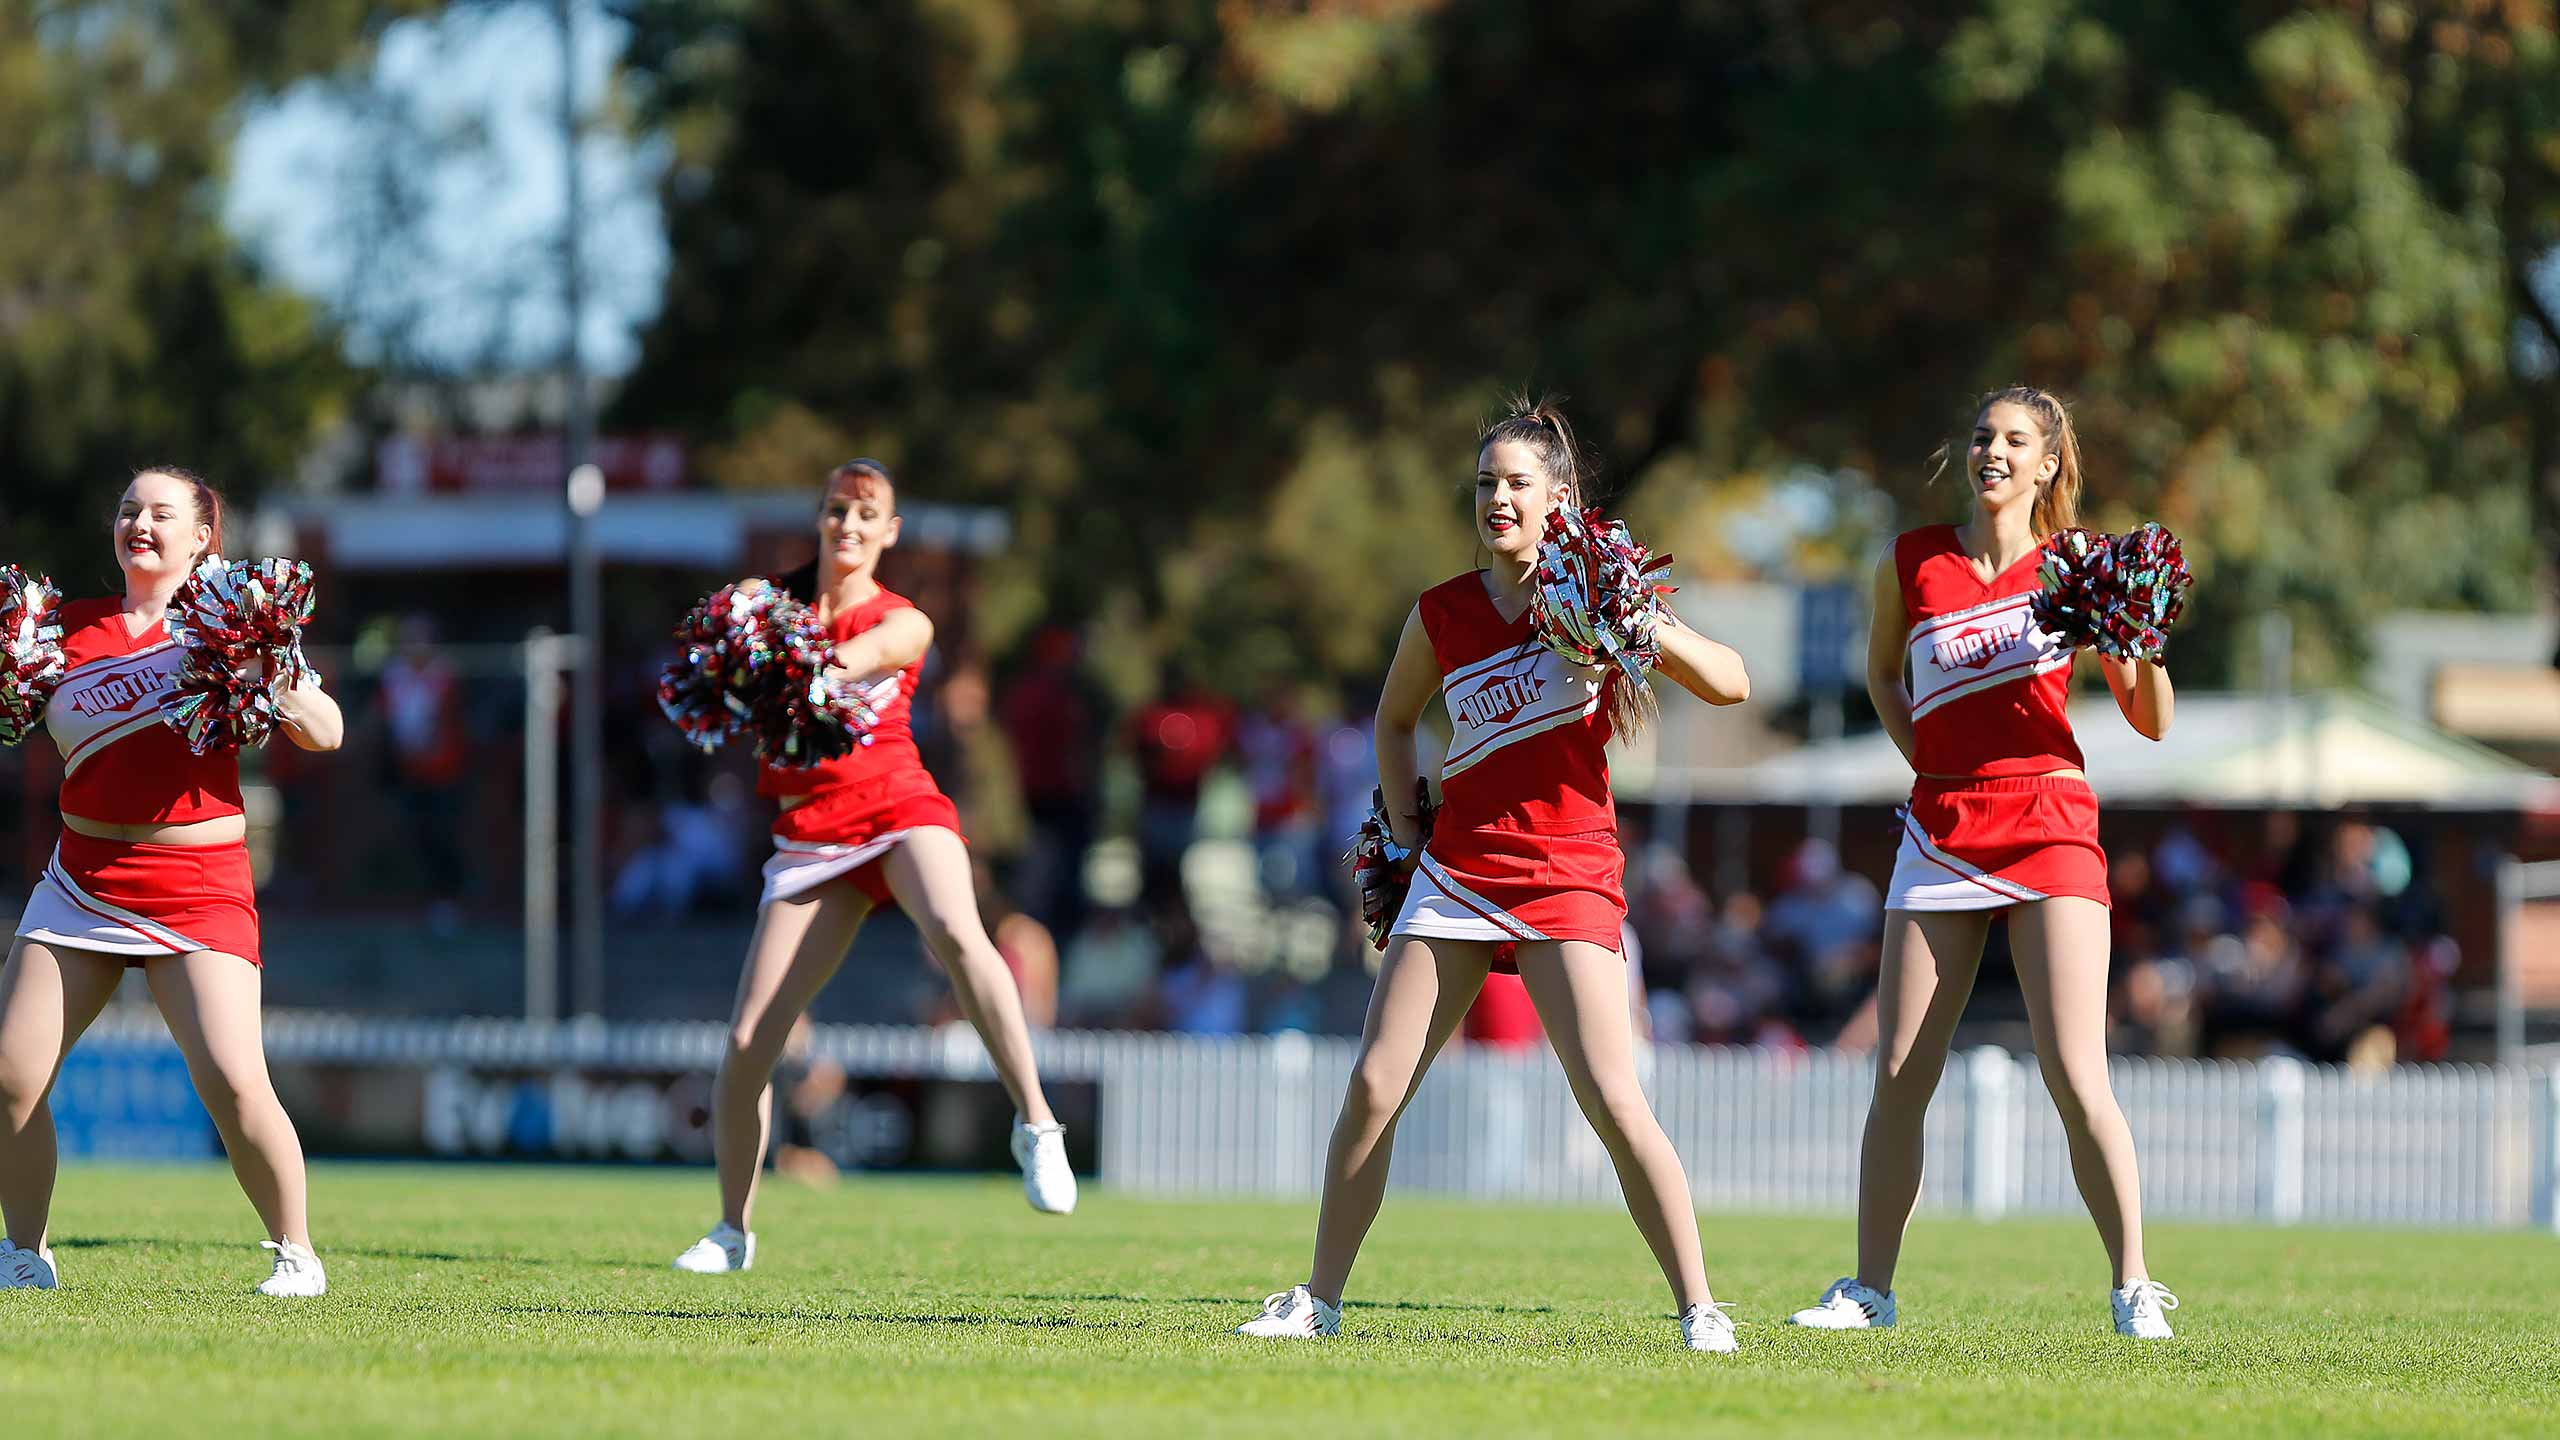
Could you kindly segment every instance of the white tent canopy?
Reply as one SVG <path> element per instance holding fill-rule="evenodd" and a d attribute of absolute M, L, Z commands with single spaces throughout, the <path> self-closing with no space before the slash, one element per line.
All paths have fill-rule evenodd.
<path fill-rule="evenodd" d="M 2330 691 L 2286 697 L 2181 692 L 2168 738 L 2155 744 L 2131 730 L 2104 692 L 2076 699 L 2070 712 L 2094 787 L 2108 801 L 2323 808 L 2384 804 L 2501 811 L 2560 808 L 2560 780 L 2350 691 Z M 1892 804 L 1909 796 L 1912 772 L 1892 741 L 1880 731 L 1798 749 L 1746 765 L 1658 765 L 1649 739 L 1630 747 L 1613 762 L 1614 787 L 1625 798 L 1713 803 Z M 1665 724 L 1677 727 L 1683 718 L 1668 712 L 1691 703 L 1674 695 L 1666 706 Z"/>

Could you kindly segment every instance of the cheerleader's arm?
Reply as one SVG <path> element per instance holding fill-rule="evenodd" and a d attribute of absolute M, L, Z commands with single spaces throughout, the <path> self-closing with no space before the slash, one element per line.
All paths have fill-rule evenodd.
<path fill-rule="evenodd" d="M 2166 668 L 2155 660 L 2120 660 L 2100 655 L 2099 662 L 2122 714 L 2137 732 L 2156 742 L 2166 737 L 2174 712 L 2174 690 Z"/>
<path fill-rule="evenodd" d="M 1910 698 L 1904 680 L 1909 624 L 1893 547 L 1889 545 L 1882 556 L 1872 587 L 1871 624 L 1866 667 L 1867 692 L 1882 726 L 1916 772 L 1916 734 Z"/>
<path fill-rule="evenodd" d="M 1438 663 L 1417 605 L 1405 623 L 1381 693 L 1374 725 L 1374 743 L 1379 775 L 1393 840 L 1409 849 L 1421 844 L 1421 819 L 1414 807 L 1420 769 L 1415 749 L 1420 720 L 1441 680 Z"/>
<path fill-rule="evenodd" d="M 865 680 L 902 669 L 923 657 L 930 648 L 935 631 L 931 621 L 920 609 L 909 608 L 893 611 L 875 626 L 836 645 L 834 669 L 849 677 Z"/>
<path fill-rule="evenodd" d="M 316 677 L 306 676 L 291 689 L 278 693 L 275 700 L 277 718 L 289 739 L 299 748 L 314 752 L 332 752 L 342 745 L 345 732 L 343 712 L 337 701 L 325 691 Z"/>
<path fill-rule="evenodd" d="M 1745 662 L 1738 652 L 1690 627 L 1667 605 L 1663 606 L 1655 637 L 1660 649 L 1657 671 L 1710 705 L 1724 706 L 1739 703 L 1750 698 L 1750 681 Z"/>

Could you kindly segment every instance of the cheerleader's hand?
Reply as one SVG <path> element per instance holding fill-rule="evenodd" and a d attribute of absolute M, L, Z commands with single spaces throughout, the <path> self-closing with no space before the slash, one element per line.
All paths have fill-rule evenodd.
<path fill-rule="evenodd" d="M 1632 648 L 1643 649 L 1658 649 L 1657 640 L 1663 630 L 1677 628 L 1681 623 L 1657 596 L 1654 602 L 1635 615 L 1630 624 Z"/>
<path fill-rule="evenodd" d="M 1428 781 L 1417 777 L 1415 789 L 1416 808 L 1411 811 L 1389 811 L 1388 818 L 1389 840 L 1406 852 L 1397 858 L 1397 874 L 1408 877 L 1417 868 L 1421 854 L 1428 843 L 1437 810 L 1431 799 Z"/>

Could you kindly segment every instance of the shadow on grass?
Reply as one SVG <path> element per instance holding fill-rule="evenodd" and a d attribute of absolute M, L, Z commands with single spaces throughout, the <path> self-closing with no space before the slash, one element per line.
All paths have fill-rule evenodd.
<path fill-rule="evenodd" d="M 599 1319 L 650 1319 L 736 1323 L 816 1322 L 934 1327 L 993 1327 L 1048 1330 L 1137 1330 L 1145 1327 L 1125 1321 L 1083 1321 L 1064 1316 L 965 1315 L 825 1309 L 745 1309 L 723 1310 L 610 1306 L 569 1303 L 553 1305 L 504 1305 L 492 1307 L 495 1313 L 556 1317 L 565 1315 Z"/>
<path fill-rule="evenodd" d="M 1535 1315 L 1556 1313 L 1552 1306 L 1491 1303 L 1373 1300 L 1357 1297 L 1351 1307 L 1361 1312 L 1378 1311 L 1433 1312 Z M 1254 1304 L 1253 1298 L 1230 1295 L 1214 1297 L 1181 1297 L 1099 1293 L 1042 1294 L 1024 1298 L 1055 1301 L 1082 1301 L 1139 1304 L 1230 1307 Z"/>
<path fill-rule="evenodd" d="M 345 1246 L 331 1246 L 324 1249 L 324 1260 L 340 1257 L 499 1266 L 549 1267 L 561 1263 L 549 1258 L 502 1254 L 473 1254 L 446 1251 Z M 92 1235 L 54 1238 L 50 1243 L 54 1248 L 68 1250 L 102 1250 L 160 1248 L 205 1251 L 228 1251 L 240 1248 L 243 1242 L 231 1240 L 210 1240 L 200 1237 Z M 617 1268 L 623 1261 L 586 1260 L 571 1263 Z"/>

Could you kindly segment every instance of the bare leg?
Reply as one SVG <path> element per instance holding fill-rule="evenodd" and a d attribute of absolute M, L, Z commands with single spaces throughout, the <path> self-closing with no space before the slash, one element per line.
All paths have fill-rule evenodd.
<path fill-rule="evenodd" d="M 1915 912 L 1887 911 L 1879 977 L 1875 1086 L 1863 1137 L 1860 1167 L 1857 1280 L 1881 1293 L 1890 1291 L 1902 1241 L 1922 1183 L 1925 1110 L 1942 1074 L 1958 1020 L 1973 987 L 1992 913 L 1987 911 Z"/>
<path fill-rule="evenodd" d="M 1331 1139 L 1308 1288 L 1314 1296 L 1337 1307 L 1361 1246 L 1383 1202 L 1396 1124 L 1433 1059 L 1463 1020 L 1489 972 L 1493 947 L 1489 943 L 1396 937 L 1379 975 L 1365 1021 L 1361 1047 Z"/>
<path fill-rule="evenodd" d="M 56 1138 L 48 1097 L 64 1057 L 110 999 L 125 969 L 123 958 L 21 940 L 14 945 L 0 976 L 0 1216 L 5 1218 L 6 1238 L 26 1249 L 42 1249 L 48 1238 L 49 1209 L 57 1174 Z"/>
<path fill-rule="evenodd" d="M 771 902 L 761 907 L 739 982 L 728 1037 L 712 1095 L 714 1143 L 724 1221 L 742 1231 L 748 1228 L 761 1162 L 771 1133 L 771 1078 L 795 1025 L 839 967 L 871 904 L 851 883 L 839 879 L 799 898 Z"/>
<path fill-rule="evenodd" d="M 222 1140 L 238 1180 L 272 1240 L 312 1246 L 303 1153 L 294 1127 L 274 1091 L 264 1056 L 261 1020 L 262 970 L 237 957 L 209 950 L 149 962 L 145 971 L 149 987 L 188 1066 L 197 1091 Z"/>
<path fill-rule="evenodd" d="M 1620 954 L 1591 942 L 1523 943 L 1518 951 L 1521 975 L 1581 1110 L 1609 1153 L 1634 1222 L 1660 1265 L 1680 1313 L 1712 1299 L 1704 1273 L 1698 1223 L 1685 1171 L 1640 1086 L 1635 1066 L 1626 963 Z"/>
<path fill-rule="evenodd" d="M 1037 1125 L 1055 1123 L 1038 1076 L 1018 986 L 984 930 L 965 844 L 956 833 L 936 826 L 913 830 L 886 858 L 884 866 L 889 889 L 918 930 L 927 950 L 950 978 L 959 1006 L 981 1038 L 1013 1103 L 1026 1122 Z"/>
<path fill-rule="evenodd" d="M 2013 950 L 2035 1041 L 2039 1066 L 2066 1133 L 2075 1180 L 2108 1253 L 2116 1289 L 2147 1275 L 2142 1243 L 2139 1181 L 2133 1138 L 2111 1089 L 2105 1046 L 2105 1011 L 2108 988 L 2110 933 L 2106 907 L 2080 897 L 2058 897 L 2012 911 Z"/>

